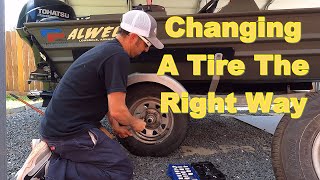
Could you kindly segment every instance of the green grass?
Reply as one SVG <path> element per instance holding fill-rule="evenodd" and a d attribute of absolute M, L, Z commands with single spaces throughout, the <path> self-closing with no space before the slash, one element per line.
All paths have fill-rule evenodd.
<path fill-rule="evenodd" d="M 20 101 L 10 95 L 6 95 L 6 101 Z M 19 97 L 23 100 L 28 102 L 29 101 L 33 101 L 31 100 L 26 96 L 17 96 Z"/>
<path fill-rule="evenodd" d="M 11 96 L 9 93 L 7 96 L 6 94 L 6 109 L 16 108 L 18 107 L 25 106 L 25 104 Z M 37 102 L 42 102 L 42 99 L 40 99 L 35 101 L 31 100 L 26 96 L 17 96 L 20 98 L 30 104 L 39 103 Z"/>

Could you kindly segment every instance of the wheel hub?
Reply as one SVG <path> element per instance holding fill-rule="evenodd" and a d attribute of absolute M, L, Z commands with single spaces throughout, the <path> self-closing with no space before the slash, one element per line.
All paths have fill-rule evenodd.
<path fill-rule="evenodd" d="M 154 144 L 159 143 L 166 139 L 170 134 L 172 130 L 174 121 L 173 120 L 173 115 L 171 111 L 167 113 L 161 113 L 160 110 L 160 99 L 152 97 L 148 97 L 146 98 L 142 98 L 137 101 L 130 107 L 130 111 L 135 117 L 139 118 L 144 119 L 146 123 L 146 127 L 143 131 L 139 132 L 134 132 L 134 133 L 133 137 L 142 142 L 148 144 Z"/>
<path fill-rule="evenodd" d="M 159 127 L 161 122 L 159 121 L 161 121 L 160 114 L 157 110 L 152 109 L 148 109 L 146 113 L 145 121 L 146 123 L 146 128 L 151 129 L 155 129 Z"/>

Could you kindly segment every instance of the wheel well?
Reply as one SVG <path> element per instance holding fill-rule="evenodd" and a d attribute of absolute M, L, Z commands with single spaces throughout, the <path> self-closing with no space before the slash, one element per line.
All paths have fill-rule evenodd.
<path fill-rule="evenodd" d="M 142 87 L 141 88 L 144 86 L 148 86 L 149 85 L 161 87 L 163 88 L 164 87 L 171 91 L 173 91 L 172 89 L 162 84 L 155 82 L 137 82 L 139 83 L 131 84 L 131 85 L 127 87 L 127 92 L 131 91 L 129 90 L 131 89 L 138 88 Z"/>

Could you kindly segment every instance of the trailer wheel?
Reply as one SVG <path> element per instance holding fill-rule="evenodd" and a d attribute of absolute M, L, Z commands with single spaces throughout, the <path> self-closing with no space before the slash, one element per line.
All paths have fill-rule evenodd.
<path fill-rule="evenodd" d="M 178 148 L 185 138 L 188 126 L 189 116 L 188 114 L 174 114 L 171 110 L 167 113 L 160 113 L 160 102 L 161 92 L 168 92 L 172 91 L 163 86 L 153 83 L 146 83 L 144 84 L 139 84 L 128 88 L 126 100 L 127 105 L 132 115 L 139 118 L 144 118 L 147 124 L 145 129 L 137 134 L 135 131 L 133 137 L 123 138 L 125 139 L 117 137 L 121 144 L 130 152 L 135 155 L 142 156 L 166 156 Z"/>
<path fill-rule="evenodd" d="M 310 93 L 305 96 L 308 98 L 307 104 L 302 115 L 299 119 L 291 119 L 289 115 L 285 115 L 281 120 L 276 130 L 273 138 L 272 151 L 272 163 L 276 179 L 281 180 L 285 179 L 292 180 L 302 179 L 309 180 L 320 179 L 320 93 Z"/>

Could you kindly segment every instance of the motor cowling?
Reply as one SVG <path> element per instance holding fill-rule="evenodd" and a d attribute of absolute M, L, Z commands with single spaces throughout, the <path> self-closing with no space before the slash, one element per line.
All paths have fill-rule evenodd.
<path fill-rule="evenodd" d="M 67 20 L 75 20 L 76 16 L 74 11 L 72 7 L 61 1 L 57 0 L 30 0 L 25 4 L 20 13 L 19 19 L 17 24 L 17 28 L 22 28 L 24 23 L 33 22 L 37 22 L 42 21 L 47 18 L 57 17 L 55 19 L 62 20 L 60 21 Z"/>

